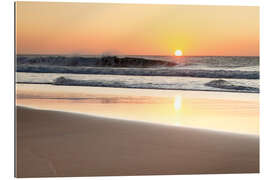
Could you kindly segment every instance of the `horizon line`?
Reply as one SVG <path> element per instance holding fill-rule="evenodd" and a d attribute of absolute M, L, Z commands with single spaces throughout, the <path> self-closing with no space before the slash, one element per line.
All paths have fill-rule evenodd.
<path fill-rule="evenodd" d="M 173 56 L 175 55 L 147 55 L 139 54 L 141 55 L 135 54 L 109 54 L 111 53 L 105 54 L 107 53 L 101 54 L 92 54 L 74 53 L 58 53 L 60 54 L 54 53 L 43 53 L 45 54 L 39 53 L 15 53 L 16 56 L 20 56 L 24 55 L 24 56 L 28 55 L 32 56 L 36 55 L 47 56 Z M 181 56 L 175 56 L 176 57 L 192 57 L 207 56 L 211 57 L 211 56 L 215 57 L 216 56 L 233 57 L 237 56 L 238 57 L 260 57 L 260 55 L 185 55 Z"/>

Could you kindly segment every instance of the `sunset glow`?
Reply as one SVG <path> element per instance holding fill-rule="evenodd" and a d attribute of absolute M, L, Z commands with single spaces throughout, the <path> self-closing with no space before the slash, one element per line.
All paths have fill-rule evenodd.
<path fill-rule="evenodd" d="M 134 4 L 72 3 L 32 2 L 16 2 L 16 49 L 18 54 L 100 54 L 109 53 L 113 54 L 148 55 L 171 55 L 172 49 L 179 48 L 187 56 L 207 55 L 220 56 L 238 55 L 247 56 L 259 56 L 259 7 L 223 6 L 199 6 L 177 5 L 156 5 Z"/>

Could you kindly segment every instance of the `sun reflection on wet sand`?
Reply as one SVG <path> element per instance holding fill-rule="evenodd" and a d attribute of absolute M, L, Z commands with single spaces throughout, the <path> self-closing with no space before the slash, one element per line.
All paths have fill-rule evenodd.
<path fill-rule="evenodd" d="M 176 95 L 178 96 L 175 96 L 174 103 L 174 107 L 176 111 L 179 111 L 181 109 L 182 105 L 182 97 L 180 95 Z"/>
<path fill-rule="evenodd" d="M 34 92 L 32 91 L 41 86 L 44 90 L 44 86 L 38 85 L 28 85 L 26 89 L 24 86 L 17 86 L 17 105 L 31 106 L 37 108 L 76 112 L 99 116 L 117 118 L 129 120 L 145 121 L 180 126 L 187 126 L 220 130 L 258 134 L 259 132 L 259 99 L 257 94 L 238 94 L 237 98 L 234 93 L 218 93 L 200 92 L 178 91 L 178 93 L 170 94 L 173 91 L 162 91 L 164 96 L 155 96 L 155 89 L 151 94 L 149 90 L 138 90 L 131 92 L 126 89 L 120 89 L 121 93 L 111 93 L 116 89 L 104 88 L 99 88 L 99 92 L 95 90 L 98 88 L 81 88 L 82 92 L 75 89 L 72 90 L 72 94 L 64 92 L 69 90 L 69 88 L 66 90 L 60 87 L 46 86 L 48 90 Z M 106 89 L 105 94 L 100 93 Z M 106 93 L 110 89 L 110 94 Z M 226 98 L 220 98 L 221 95 Z"/>
<path fill-rule="evenodd" d="M 181 126 L 181 112 L 183 104 L 182 97 L 181 95 L 176 95 L 174 98 L 174 102 L 175 118 L 174 123 L 171 124 L 174 124 L 176 126 Z"/>

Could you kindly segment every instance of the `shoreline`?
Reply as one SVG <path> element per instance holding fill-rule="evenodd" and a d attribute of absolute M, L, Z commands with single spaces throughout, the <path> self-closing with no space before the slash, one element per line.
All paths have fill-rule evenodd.
<path fill-rule="evenodd" d="M 212 92 L 200 91 L 162 90 L 114 88 L 75 86 L 65 86 L 18 84 L 16 86 L 16 104 L 26 106 L 42 109 L 48 109 L 61 111 L 72 112 L 112 118 L 140 121 L 144 121 L 177 126 L 186 126 L 200 128 L 212 129 L 224 131 L 252 134 L 259 134 L 259 95 L 248 93 Z M 175 107 L 175 103 L 179 103 L 180 107 Z"/>
<path fill-rule="evenodd" d="M 92 114 L 74 111 L 64 110 L 60 110 L 58 109 L 56 110 L 48 108 L 41 108 L 33 106 L 29 106 L 20 104 L 18 104 L 14 107 L 17 109 L 18 108 L 23 108 L 35 110 L 40 111 L 50 111 L 58 113 L 56 112 L 68 113 L 76 115 L 89 116 L 95 118 L 105 119 L 109 119 L 116 120 L 121 122 L 122 121 L 126 122 L 127 121 L 135 123 L 140 123 L 144 124 L 161 126 L 168 127 L 177 127 L 191 129 L 189 130 L 207 131 L 215 133 L 219 133 L 237 135 L 249 136 L 253 137 L 252 136 L 259 139 L 260 135 L 255 133 L 239 132 L 224 130 L 215 129 L 207 128 L 196 127 L 185 125 L 177 125 L 162 123 L 158 122 L 154 122 L 142 120 L 127 119 L 121 118 L 111 117 L 99 115 Z"/>
<path fill-rule="evenodd" d="M 73 85 L 75 84 L 70 85 L 66 84 L 67 85 L 59 85 L 51 83 L 47 82 L 49 83 L 43 82 L 45 83 L 27 82 L 16 82 L 16 84 L 35 84 L 40 85 L 44 84 L 44 85 L 61 86 L 65 86 L 69 87 L 70 86 L 87 87 L 93 87 L 110 88 L 115 88 L 132 89 L 138 89 L 161 90 L 176 91 L 174 90 L 187 91 L 194 91 L 213 92 L 220 92 L 237 93 L 241 93 L 256 94 L 260 94 L 260 91 L 258 92 L 239 91 L 233 90 L 223 90 L 225 89 L 219 90 L 207 90 L 201 89 L 203 90 L 193 89 L 185 89 L 177 88 L 173 89 L 173 88 L 168 89 L 164 88 L 146 88 L 140 87 L 142 88 L 134 87 L 122 87 L 104 86 L 100 86 L 94 85 L 96 86 L 86 85 Z"/>
<path fill-rule="evenodd" d="M 172 174 L 247 173 L 259 173 L 259 136 L 228 133 L 182 127 L 167 126 L 149 123 L 127 121 L 66 112 L 34 109 L 17 106 L 17 168 L 16 177 L 24 177 L 87 176 L 126 175 L 149 175 Z"/>

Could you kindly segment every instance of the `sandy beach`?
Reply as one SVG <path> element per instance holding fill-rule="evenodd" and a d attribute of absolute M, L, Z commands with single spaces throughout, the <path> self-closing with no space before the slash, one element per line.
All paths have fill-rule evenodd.
<path fill-rule="evenodd" d="M 198 174 L 201 173 L 255 173 L 259 172 L 259 136 L 255 135 L 246 135 L 193 128 L 181 127 L 142 122 L 134 121 L 129 121 L 98 117 L 76 113 L 34 109 L 17 106 L 17 177 L 89 176 L 124 175 Z"/>
<path fill-rule="evenodd" d="M 256 6 L 234 6 L 163 4 L 134 4 L 47 2 L 16 2 L 14 6 L 16 31 L 14 35 L 15 43 L 14 49 L 15 93 L 15 167 L 15 177 L 56 177 L 103 176 L 167 175 L 200 174 L 260 173 L 260 167 L 260 42 L 260 8 Z"/>

